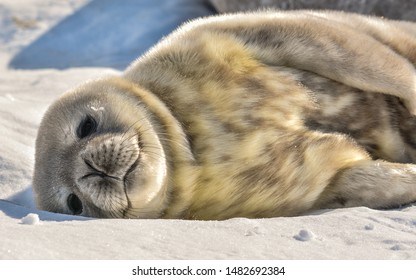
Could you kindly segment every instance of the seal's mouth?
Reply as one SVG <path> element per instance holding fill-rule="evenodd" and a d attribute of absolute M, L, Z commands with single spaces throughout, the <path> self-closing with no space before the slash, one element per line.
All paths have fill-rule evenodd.
<path fill-rule="evenodd" d="M 135 177 L 132 177 L 132 175 L 137 168 L 138 164 L 139 166 L 140 158 L 140 153 L 138 157 L 136 160 L 130 167 L 127 171 L 123 179 L 124 189 L 125 196 L 127 200 L 127 206 L 124 210 L 121 217 L 126 218 L 129 210 L 131 209 L 132 205 L 132 204 L 129 197 L 128 192 L 129 187 L 132 183 L 134 179 L 131 179 Z"/>
<path fill-rule="evenodd" d="M 141 160 L 141 155 L 143 150 L 142 147 L 142 143 L 139 135 L 137 135 L 137 138 L 138 152 L 139 150 L 137 158 L 129 168 L 126 172 L 123 178 L 124 185 L 126 191 L 126 188 L 128 184 L 130 176 L 137 168 Z M 126 193 L 127 195 L 127 192 Z"/>
<path fill-rule="evenodd" d="M 136 160 L 130 167 L 127 171 L 124 177 L 123 182 L 124 180 L 124 185 L 126 186 L 129 180 L 130 174 L 134 172 L 139 164 L 140 160 L 140 153 L 138 157 Z"/>

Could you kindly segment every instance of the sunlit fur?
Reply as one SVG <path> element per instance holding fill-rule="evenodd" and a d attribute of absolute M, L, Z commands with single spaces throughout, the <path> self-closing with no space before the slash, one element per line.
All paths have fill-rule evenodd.
<path fill-rule="evenodd" d="M 416 162 L 415 120 L 411 113 L 416 112 L 415 81 L 416 26 L 411 23 L 391 21 L 351 14 L 328 12 L 297 11 L 293 12 L 267 12 L 219 16 L 196 20 L 184 25 L 137 60 L 119 77 L 109 77 L 87 83 L 61 97 L 47 111 L 40 126 L 36 146 L 36 159 L 33 186 L 38 208 L 71 214 L 67 199 L 70 194 L 76 194 L 83 204 L 82 215 L 98 217 L 143 218 L 224 219 L 235 217 L 267 217 L 300 215 L 315 209 L 360 206 L 387 208 L 416 201 L 416 167 L 410 163 Z M 76 130 L 86 116 L 92 116 L 98 123 L 97 130 L 81 140 Z"/>

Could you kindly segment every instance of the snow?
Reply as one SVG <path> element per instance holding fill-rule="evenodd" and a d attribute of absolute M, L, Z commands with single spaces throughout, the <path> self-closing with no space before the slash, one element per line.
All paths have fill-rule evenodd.
<path fill-rule="evenodd" d="M 294 236 L 295 239 L 299 241 L 308 241 L 314 238 L 315 236 L 316 235 L 312 232 L 308 230 L 302 229 L 298 234 Z"/>
<path fill-rule="evenodd" d="M 210 14 L 211 10 L 202 0 L 146 1 L 123 1 L 97 0 L 93 1 L 81 0 L 62 1 L 44 0 L 0 0 L 0 237 L 0 259 L 238 259 L 416 259 L 416 206 L 386 211 L 373 210 L 363 207 L 322 211 L 299 217 L 260 219 L 237 218 L 224 221 L 146 220 L 95 219 L 44 212 L 36 209 L 32 198 L 31 183 L 34 159 L 34 143 L 39 122 L 48 105 L 63 92 L 89 79 L 118 72 L 160 38 L 181 22 L 193 17 Z"/>
<path fill-rule="evenodd" d="M 24 224 L 31 225 L 35 225 L 40 223 L 40 220 L 38 214 L 32 213 L 30 213 L 21 219 L 21 223 Z"/>

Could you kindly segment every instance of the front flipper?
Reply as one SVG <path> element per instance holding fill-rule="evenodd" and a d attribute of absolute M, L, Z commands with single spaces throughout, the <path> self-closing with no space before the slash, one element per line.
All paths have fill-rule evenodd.
<path fill-rule="evenodd" d="M 240 14 L 234 16 L 216 17 L 210 20 L 198 22 L 190 36 L 195 38 L 205 32 L 210 33 L 212 45 L 217 42 L 216 36 L 220 41 L 224 36 L 236 39 L 236 44 L 242 44 L 254 58 L 267 65 L 276 66 L 287 66 L 310 71 L 328 78 L 365 91 L 376 92 L 393 95 L 401 98 L 411 113 L 416 115 L 416 73 L 412 64 L 404 57 L 395 52 L 392 48 L 366 33 L 364 29 L 354 28 L 344 23 L 303 12 L 270 12 L 266 13 Z M 416 42 L 408 40 L 408 48 L 416 49 Z M 391 24 L 387 21 L 379 24 Z"/>

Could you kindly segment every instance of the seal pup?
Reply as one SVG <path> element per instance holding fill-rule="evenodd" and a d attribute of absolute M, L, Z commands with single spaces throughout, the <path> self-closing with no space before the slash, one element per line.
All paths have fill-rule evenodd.
<path fill-rule="evenodd" d="M 264 12 L 217 16 L 193 21 L 181 27 L 131 64 L 121 76 L 105 78 L 89 82 L 63 95 L 47 111 L 40 125 L 36 142 L 35 166 L 33 184 L 35 199 L 40 209 L 63 213 L 108 218 L 148 218 L 225 219 L 235 217 L 268 217 L 301 215 L 315 209 L 360 206 L 388 208 L 416 201 L 416 166 L 408 163 L 415 161 L 414 114 L 416 109 L 414 55 L 416 43 L 412 24 L 343 13 L 297 11 L 293 12 Z M 356 25 L 349 24 L 348 17 L 360 20 Z"/>

